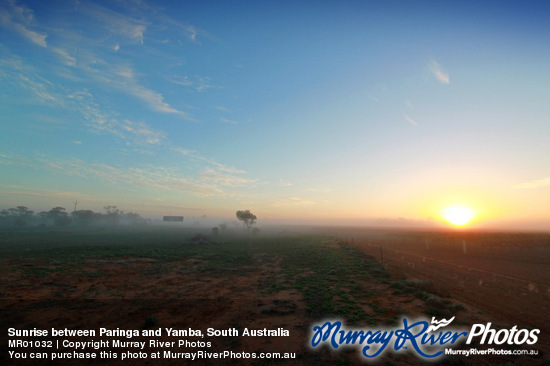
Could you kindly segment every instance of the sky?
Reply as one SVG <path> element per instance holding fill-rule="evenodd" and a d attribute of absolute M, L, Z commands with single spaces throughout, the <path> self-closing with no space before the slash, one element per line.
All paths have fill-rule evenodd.
<path fill-rule="evenodd" d="M 474 227 L 550 229 L 550 22 L 548 1 L 453 1 L 159 1 L 123 0 L 101 1 L 54 1 L 0 0 L 0 209 L 24 205 L 37 212 L 57 206 L 98 211 L 109 204 L 153 218 L 168 215 L 235 219 L 235 211 L 249 209 L 263 222 L 430 225 L 442 222 L 442 210 L 456 203 L 475 210 Z"/>

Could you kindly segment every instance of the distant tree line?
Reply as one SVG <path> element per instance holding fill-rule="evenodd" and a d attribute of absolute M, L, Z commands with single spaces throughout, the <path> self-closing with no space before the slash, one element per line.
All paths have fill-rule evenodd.
<path fill-rule="evenodd" d="M 125 213 L 117 208 L 117 206 L 105 206 L 103 213 L 90 210 L 78 210 L 68 213 L 64 207 L 55 207 L 47 211 L 43 211 L 36 214 L 31 210 L 24 206 L 18 206 L 15 208 L 4 209 L 0 210 L 0 227 L 17 227 L 21 228 L 30 227 L 64 227 L 75 226 L 80 227 L 99 226 L 138 225 L 148 224 L 150 220 L 142 218 L 139 214 L 131 212 Z"/>

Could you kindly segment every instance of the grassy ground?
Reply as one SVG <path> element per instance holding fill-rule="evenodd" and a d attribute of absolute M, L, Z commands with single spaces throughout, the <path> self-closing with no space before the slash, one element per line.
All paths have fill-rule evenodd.
<path fill-rule="evenodd" d="M 246 273 L 264 265 L 277 266 L 276 272 L 261 284 L 262 293 L 272 295 L 284 290 L 297 289 L 302 293 L 309 314 L 313 317 L 344 316 L 354 323 L 363 320 L 375 322 L 376 318 L 364 311 L 360 304 L 368 298 L 370 291 L 363 285 L 374 283 L 390 283 L 390 274 L 372 258 L 345 246 L 329 237 L 313 235 L 259 236 L 239 235 L 235 233 L 215 236 L 202 234 L 202 243 L 195 242 L 196 230 L 168 228 L 137 228 L 104 229 L 0 232 L 0 255 L 9 263 L 17 262 L 27 264 L 23 266 L 12 266 L 10 270 L 20 272 L 22 279 L 46 279 L 53 273 L 63 273 L 73 276 L 102 277 L 104 273 L 89 266 L 89 260 L 116 260 L 126 258 L 140 258 L 158 260 L 157 271 L 169 272 L 173 263 L 184 260 L 197 260 L 185 268 L 186 273 L 196 272 L 211 277 L 220 277 L 234 272 Z M 377 312 L 383 311 L 375 306 Z"/>
<path fill-rule="evenodd" d="M 102 228 L 0 232 L 0 295 L 4 316 L 0 322 L 3 329 L 12 326 L 22 329 L 35 327 L 78 328 L 118 327 L 122 329 L 168 327 L 183 329 L 193 327 L 276 329 L 280 327 L 290 330 L 291 336 L 286 339 L 246 339 L 239 337 L 211 340 L 219 347 L 232 350 L 297 352 L 298 360 L 287 364 L 352 364 L 359 361 L 358 353 L 354 350 L 331 353 L 325 348 L 318 351 L 308 350 L 307 343 L 311 324 L 321 319 L 340 319 L 346 324 L 365 328 L 397 324 L 403 314 L 410 317 L 455 315 L 464 310 L 463 306 L 438 294 L 427 282 L 396 278 L 374 258 L 344 244 L 331 235 L 293 232 L 262 233 L 256 236 L 233 232 L 223 232 L 215 236 L 206 231 L 175 227 L 141 227 L 137 228 Z M 418 363 L 417 359 L 407 354 L 389 354 L 382 360 L 388 364 Z M 7 341 L 3 330 L 1 342 L 4 354 Z M 452 357 L 443 362 L 457 362 Z"/>

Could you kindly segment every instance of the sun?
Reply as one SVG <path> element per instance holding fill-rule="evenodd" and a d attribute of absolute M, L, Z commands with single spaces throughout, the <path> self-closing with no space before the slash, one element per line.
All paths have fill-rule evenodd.
<path fill-rule="evenodd" d="M 453 225 L 461 227 L 466 225 L 471 222 L 475 215 L 475 211 L 471 208 L 467 206 L 455 204 L 447 207 L 441 210 L 443 218 Z"/>

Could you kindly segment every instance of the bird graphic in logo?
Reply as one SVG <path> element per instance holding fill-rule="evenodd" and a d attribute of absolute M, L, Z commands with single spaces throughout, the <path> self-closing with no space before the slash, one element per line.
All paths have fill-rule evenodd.
<path fill-rule="evenodd" d="M 439 321 L 436 320 L 435 317 L 432 317 L 431 325 L 428 327 L 427 332 L 434 332 L 439 329 L 448 326 L 455 318 L 455 316 L 454 315 L 451 319 L 447 320 L 444 318 Z"/>

